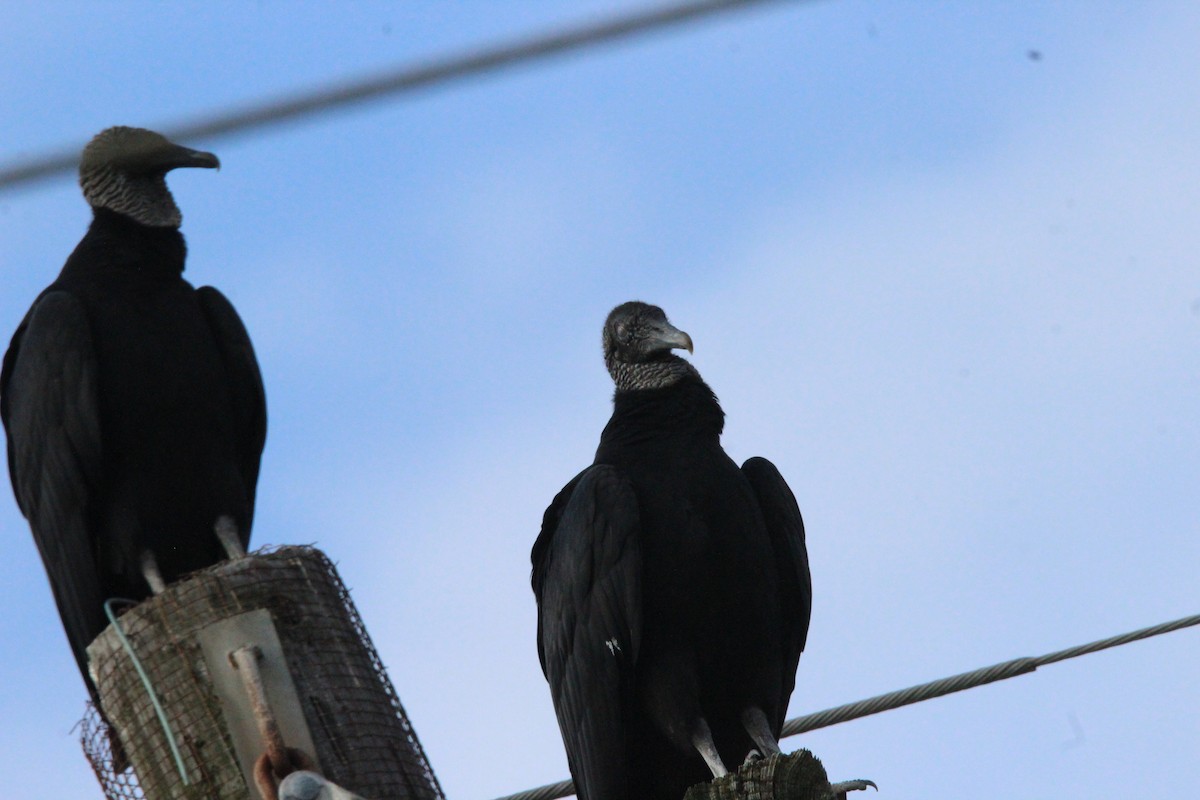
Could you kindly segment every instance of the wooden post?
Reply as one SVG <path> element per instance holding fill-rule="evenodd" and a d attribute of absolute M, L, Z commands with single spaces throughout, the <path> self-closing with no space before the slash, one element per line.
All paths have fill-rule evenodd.
<path fill-rule="evenodd" d="M 215 664 L 232 673 L 224 650 L 245 645 L 257 645 L 268 657 L 263 663 L 266 691 L 288 747 L 311 748 L 313 760 L 328 779 L 372 800 L 443 800 L 443 796 L 414 731 L 334 567 L 320 551 L 309 547 L 287 547 L 222 563 L 188 577 L 122 614 L 118 620 L 165 710 L 170 737 L 159 720 L 142 679 L 112 625 L 88 647 L 89 663 L 106 716 L 118 733 L 138 778 L 116 773 L 105 753 L 107 737 L 93 736 L 84 746 L 109 800 L 207 798 L 218 800 L 257 800 L 258 790 L 247 780 L 235 738 L 246 746 L 229 699 L 244 697 L 245 689 L 221 690 Z M 211 633 L 252 615 L 256 611 L 278 638 L 237 633 L 213 660 Z M 285 670 L 292 681 L 271 678 L 271 669 Z M 173 739 L 180 759 L 173 754 L 169 739 Z"/>

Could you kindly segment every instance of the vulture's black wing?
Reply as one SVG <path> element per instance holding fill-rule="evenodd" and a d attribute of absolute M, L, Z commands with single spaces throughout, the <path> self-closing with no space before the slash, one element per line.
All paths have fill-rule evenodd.
<path fill-rule="evenodd" d="M 557 496 L 545 514 L 542 530 L 533 551 L 533 584 L 539 607 L 538 630 L 540 659 L 549 685 L 580 800 L 618 800 L 632 796 L 627 777 L 629 716 L 633 698 L 634 670 L 641 638 L 641 566 L 638 503 L 631 483 L 614 466 L 596 465 L 583 472 Z"/>
<path fill-rule="evenodd" d="M 87 674 L 85 648 L 106 624 L 102 606 L 105 598 L 100 584 L 95 545 L 88 527 L 91 503 L 101 481 L 101 442 L 97 387 L 97 368 L 88 322 L 82 304 L 65 291 L 48 291 L 37 300 L 15 333 L 0 374 L 0 413 L 8 435 L 8 466 L 18 505 L 30 523 L 68 636 L 83 675 Z"/>
<path fill-rule="evenodd" d="M 800 654 L 805 647 L 812 606 L 812 591 L 803 521 L 795 497 L 777 468 L 765 458 L 755 457 L 744 462 L 742 469 L 757 498 L 770 536 L 779 578 L 781 601 L 781 637 L 785 644 L 784 691 L 777 719 L 771 720 L 777 734 L 782 725 L 788 701 L 794 687 L 795 675 Z"/>
<path fill-rule="evenodd" d="M 262 378 L 250 338 L 236 310 L 219 290 L 205 285 L 197 290 L 197 298 L 218 345 L 228 378 L 228 386 L 233 405 L 233 423 L 237 438 L 238 469 L 242 476 L 247 493 L 248 507 L 253 512 L 261 455 L 264 445 L 267 427 L 265 393 Z M 249 530 L 241 531 L 243 547 L 248 545 Z"/>

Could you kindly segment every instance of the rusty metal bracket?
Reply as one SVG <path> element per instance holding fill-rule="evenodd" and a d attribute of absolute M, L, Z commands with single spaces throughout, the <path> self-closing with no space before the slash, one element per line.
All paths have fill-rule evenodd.
<path fill-rule="evenodd" d="M 270 612 L 260 609 L 219 621 L 201 630 L 198 637 L 214 690 L 218 698 L 247 786 L 260 785 L 263 768 L 255 768 L 264 754 L 276 781 L 295 769 L 320 770 L 312 755 L 316 751 Z"/>

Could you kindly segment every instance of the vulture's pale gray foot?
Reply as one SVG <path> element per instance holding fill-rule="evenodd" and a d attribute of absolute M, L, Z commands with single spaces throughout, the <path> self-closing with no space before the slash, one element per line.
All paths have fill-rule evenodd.
<path fill-rule="evenodd" d="M 165 582 L 160 571 L 154 554 L 148 550 L 144 550 L 141 556 L 141 567 L 142 573 L 153 594 L 156 595 L 163 593 L 166 587 Z"/>
<path fill-rule="evenodd" d="M 220 515 L 217 520 L 214 527 L 216 535 L 230 560 L 240 559 L 246 557 L 246 551 L 239 538 L 236 523 L 229 515 Z"/>
<path fill-rule="evenodd" d="M 831 784 L 831 788 L 835 798 L 839 800 L 845 800 L 847 793 L 851 791 L 859 791 L 864 790 L 868 787 L 874 788 L 878 792 L 878 788 L 873 781 L 859 779 Z"/>
<path fill-rule="evenodd" d="M 764 712 L 759 707 L 749 707 L 742 712 L 741 719 L 744 728 L 756 745 L 763 757 L 768 757 L 782 753 Z"/>
<path fill-rule="evenodd" d="M 712 738 L 711 730 L 705 720 L 700 718 L 695 727 L 691 740 L 693 745 L 703 758 L 715 778 L 721 778 L 728 774 L 728 770 L 723 763 Z"/>
<path fill-rule="evenodd" d="M 764 757 L 760 751 L 756 748 L 751 748 L 747 754 L 743 762 L 742 767 L 755 763 L 764 759 Z"/>

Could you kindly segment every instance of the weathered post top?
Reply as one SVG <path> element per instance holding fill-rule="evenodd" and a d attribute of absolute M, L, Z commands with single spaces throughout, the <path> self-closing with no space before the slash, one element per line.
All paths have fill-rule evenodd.
<path fill-rule="evenodd" d="M 860 780 L 831 784 L 822 763 L 808 750 L 802 749 L 790 754 L 780 754 L 743 765 L 740 769 L 721 778 L 691 787 L 683 800 L 845 800 L 848 791 L 862 790 L 869 786 L 874 787 L 873 782 Z"/>
<path fill-rule="evenodd" d="M 107 717 L 117 730 L 138 778 L 114 772 L 105 732 L 85 729 L 83 745 L 109 800 L 196 798 L 245 799 L 259 792 L 246 778 L 245 757 L 239 757 L 237 735 L 245 752 L 245 723 L 232 719 L 242 710 L 230 707 L 239 689 L 218 686 L 234 668 L 221 662 L 223 649 L 252 644 L 261 651 L 265 690 L 287 747 L 306 750 L 327 778 L 366 798 L 394 800 L 443 800 L 442 792 L 409 720 L 335 568 L 324 554 L 312 547 L 285 547 L 222 563 L 188 577 L 122 614 L 118 620 L 163 708 L 169 733 L 158 718 L 145 683 L 112 625 L 88 647 L 90 667 Z M 240 628 L 239 616 L 256 623 Z M 270 632 L 254 634 L 264 623 Z"/>

